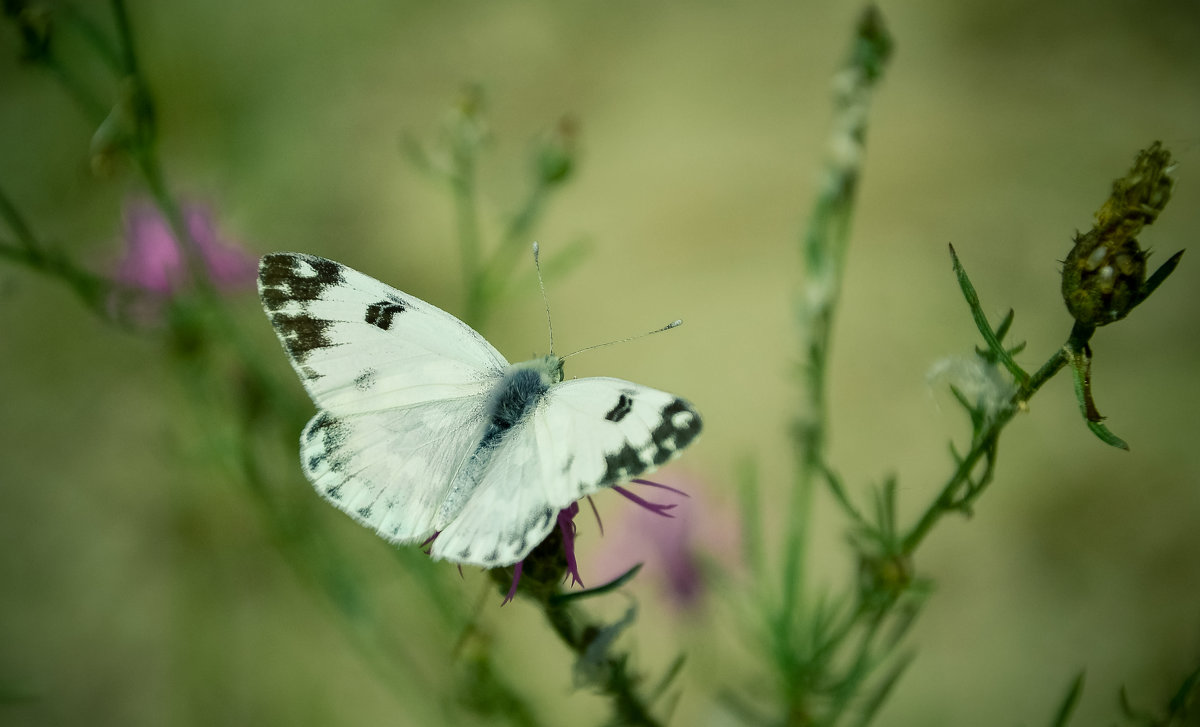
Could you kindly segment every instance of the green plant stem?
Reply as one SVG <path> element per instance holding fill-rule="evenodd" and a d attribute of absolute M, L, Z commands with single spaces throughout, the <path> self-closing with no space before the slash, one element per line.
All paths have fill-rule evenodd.
<path fill-rule="evenodd" d="M 4 191 L 0 188 L 0 215 L 5 221 L 13 232 L 21 248 L 32 257 L 36 257 L 42 254 L 40 246 L 30 226 Z"/>
<path fill-rule="evenodd" d="M 480 281 L 480 260 L 481 250 L 479 223 L 476 198 L 475 162 L 473 153 L 456 162 L 456 173 L 452 184 L 457 232 L 459 241 L 463 278 L 467 296 L 465 320 L 476 327 L 481 327 L 486 311 L 486 297 Z"/>
<path fill-rule="evenodd" d="M 935 499 L 901 541 L 903 555 L 910 555 L 916 550 L 932 528 L 946 513 L 963 509 L 958 499 L 958 495 L 971 479 L 971 474 L 984 456 L 994 448 L 1002 430 L 1026 405 L 1042 386 L 1069 362 L 1071 347 L 1081 345 L 1077 337 L 1082 331 L 1073 330 L 1068 342 L 1054 353 L 1013 395 L 1008 404 L 985 429 L 962 459 Z M 990 478 L 980 483 L 970 496 L 973 501 L 987 485 Z"/>
<path fill-rule="evenodd" d="M 4 191 L 0 188 L 0 216 L 13 232 L 16 238 L 16 245 L 0 241 L 0 257 L 24 266 L 39 273 L 60 279 L 69 286 L 86 306 L 98 313 L 106 316 L 105 305 L 110 293 L 129 294 L 133 292 L 106 278 L 94 274 L 78 266 L 68 257 L 46 248 L 38 239 L 27 222 Z"/>
<path fill-rule="evenodd" d="M 799 306 L 799 320 L 805 339 L 802 391 L 804 417 L 797 422 L 794 433 L 797 461 L 787 518 L 779 610 L 775 619 L 783 643 L 792 643 L 792 624 L 804 621 L 807 537 L 811 521 L 811 503 L 815 483 L 822 478 L 840 503 L 849 506 L 849 499 L 826 459 L 828 430 L 827 375 L 833 328 L 855 200 L 862 167 L 868 112 L 874 88 L 891 53 L 891 40 L 876 9 L 869 6 L 858 23 L 849 61 L 837 77 L 834 115 L 829 156 L 820 190 L 802 245 L 806 285 L 803 304 Z M 795 669 L 795 661 L 784 652 L 785 663 L 780 665 L 785 674 Z M 803 708 L 795 702 L 787 707 L 789 715 Z M 799 693 L 789 686 L 790 699 L 800 699 Z M 794 677 L 784 676 L 790 684 Z"/>
<path fill-rule="evenodd" d="M 491 304 L 502 296 L 523 253 L 527 253 L 532 242 L 532 232 L 543 209 L 550 189 L 539 177 L 522 206 L 509 222 L 501 239 L 492 254 L 478 270 L 479 276 L 476 287 L 479 291 L 481 309 L 476 312 L 484 323 Z"/>
<path fill-rule="evenodd" d="M 605 677 L 599 686 L 601 692 L 612 700 L 615 724 L 648 727 L 659 727 L 663 724 L 652 715 L 648 704 L 642 700 L 635 689 L 636 679 L 627 666 L 628 658 L 625 654 L 615 653 L 605 657 Z M 589 623 L 571 602 L 539 599 L 539 604 L 548 623 L 559 637 L 579 659 L 583 658 L 589 646 L 588 634 L 595 633 L 600 628 L 597 624 Z"/>

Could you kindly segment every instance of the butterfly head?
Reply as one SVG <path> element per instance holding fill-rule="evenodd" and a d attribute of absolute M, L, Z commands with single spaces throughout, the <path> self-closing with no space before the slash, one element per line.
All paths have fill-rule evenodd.
<path fill-rule="evenodd" d="M 535 360 L 544 373 L 544 376 L 548 379 L 548 383 L 553 384 L 559 383 L 564 379 L 563 368 L 563 358 L 553 354 L 551 354 Z"/>

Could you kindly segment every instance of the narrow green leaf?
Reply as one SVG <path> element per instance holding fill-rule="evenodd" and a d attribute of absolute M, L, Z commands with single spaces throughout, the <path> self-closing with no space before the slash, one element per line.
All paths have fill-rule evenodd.
<path fill-rule="evenodd" d="M 1014 320 L 1015 316 L 1014 309 L 1010 308 L 996 329 L 995 334 L 998 341 L 1002 341 L 1008 332 Z"/>
<path fill-rule="evenodd" d="M 910 653 L 899 657 L 899 661 L 892 668 L 883 679 L 878 687 L 862 702 L 858 720 L 854 723 L 859 727 L 865 727 L 871 723 L 879 709 L 883 705 L 903 674 L 914 660 L 916 654 Z"/>
<path fill-rule="evenodd" d="M 953 395 L 960 405 L 969 412 L 973 412 L 975 408 L 974 404 L 968 400 L 958 387 L 951 383 L 949 387 Z"/>
<path fill-rule="evenodd" d="M 1129 720 L 1141 722 L 1147 725 L 1154 725 L 1158 722 L 1154 715 L 1133 705 L 1129 697 L 1128 692 L 1124 686 L 1121 686 L 1119 690 L 1119 705 L 1124 716 Z"/>
<path fill-rule="evenodd" d="M 1088 427 L 1100 440 L 1109 445 L 1129 452 L 1130 448 L 1126 442 L 1107 429 L 1102 422 L 1086 421 Z"/>
<path fill-rule="evenodd" d="M 963 461 L 962 457 L 953 441 L 952 440 L 948 442 L 949 448 L 950 453 L 956 465 L 956 466 L 960 466 Z"/>
<path fill-rule="evenodd" d="M 1108 430 L 1101 421 L 1105 418 L 1098 412 L 1092 397 L 1090 382 L 1090 358 L 1087 351 L 1068 346 L 1068 357 L 1073 377 L 1074 389 L 1081 412 L 1089 429 L 1102 441 L 1111 446 L 1128 451 L 1128 444 Z"/>
<path fill-rule="evenodd" d="M 595 686 L 601 685 L 615 662 L 622 662 L 627 655 L 613 653 L 613 646 L 618 638 L 635 623 L 637 614 L 636 605 L 631 605 L 619 620 L 601 627 L 592 634 L 586 646 L 573 667 L 573 680 L 576 687 Z"/>
<path fill-rule="evenodd" d="M 820 462 L 819 468 L 824 480 L 835 500 L 849 518 L 859 524 L 865 524 L 865 519 L 852 502 L 843 484 L 837 474 Z"/>
<path fill-rule="evenodd" d="M 1061 704 L 1052 723 L 1052 727 L 1066 727 L 1081 697 L 1085 679 L 1085 671 L 1080 671 L 1073 680 L 1067 694 Z"/>
<path fill-rule="evenodd" d="M 952 245 L 949 248 L 955 273 L 964 297 L 967 302 L 978 330 L 988 345 L 990 351 L 997 361 L 1001 362 L 1010 372 L 1019 385 L 1023 386 L 1029 381 L 1029 375 L 1014 361 L 995 334 L 982 308 L 977 294 Z"/>
<path fill-rule="evenodd" d="M 1189 675 L 1184 681 L 1179 689 L 1169 702 L 1169 708 L 1172 715 L 1185 715 L 1188 709 L 1191 705 L 1196 694 L 1197 687 L 1200 686 L 1200 667 Z"/>
<path fill-rule="evenodd" d="M 591 589 L 555 594 L 549 598 L 549 604 L 554 605 L 559 605 L 569 602 L 604 594 L 616 590 L 630 581 L 641 570 L 643 563 L 638 563 L 624 573 L 608 583 Z"/>
<path fill-rule="evenodd" d="M 1181 250 L 1173 255 L 1150 276 L 1141 287 L 1138 294 L 1138 299 L 1134 306 L 1138 305 L 1150 296 L 1155 290 L 1160 285 L 1164 282 L 1169 275 L 1173 273 L 1181 260 L 1184 251 Z"/>
<path fill-rule="evenodd" d="M 741 462 L 737 470 L 742 557 L 756 580 L 761 580 L 765 572 L 765 563 L 763 555 L 762 532 L 758 492 L 759 492 L 757 461 L 747 456 Z"/>
<path fill-rule="evenodd" d="M 657 684 L 649 691 L 647 701 L 648 703 L 652 704 L 663 695 L 682 671 L 687 659 L 685 653 L 679 653 L 668 667 L 666 671 Z"/>
<path fill-rule="evenodd" d="M 897 532 L 897 481 L 895 476 L 889 476 L 885 481 L 882 490 L 882 498 L 884 519 L 880 524 L 881 531 L 889 541 L 894 542 Z"/>

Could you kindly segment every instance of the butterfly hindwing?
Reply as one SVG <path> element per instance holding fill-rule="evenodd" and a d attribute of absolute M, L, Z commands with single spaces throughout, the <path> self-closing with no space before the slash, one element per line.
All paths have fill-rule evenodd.
<path fill-rule="evenodd" d="M 509 431 L 502 446 L 496 451 L 466 506 L 433 542 L 433 556 L 488 567 L 508 565 L 523 559 L 554 527 L 556 513 L 584 496 L 649 473 L 677 456 L 701 431 L 701 419 L 689 403 L 665 392 L 614 378 L 583 378 L 552 385 L 526 419 Z"/>
<path fill-rule="evenodd" d="M 476 331 L 441 309 L 333 261 L 297 253 L 272 253 L 261 258 L 258 289 L 265 309 L 293 365 L 317 407 L 340 415 L 484 393 L 509 363 Z"/>
<path fill-rule="evenodd" d="M 301 437 L 301 461 L 306 475 L 318 492 L 332 504 L 392 543 L 422 542 L 435 532 L 435 517 L 445 499 L 455 472 L 481 440 L 486 423 L 485 413 L 486 399 L 479 396 L 411 405 L 398 414 L 394 409 L 340 416 L 320 411 L 308 424 Z"/>

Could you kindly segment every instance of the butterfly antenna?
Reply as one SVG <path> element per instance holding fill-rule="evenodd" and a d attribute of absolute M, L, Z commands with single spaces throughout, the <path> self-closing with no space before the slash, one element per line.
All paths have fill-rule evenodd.
<path fill-rule="evenodd" d="M 628 342 L 666 331 L 682 325 L 682 320 L 676 320 L 668 324 L 657 329 L 633 336 L 604 343 L 594 345 L 583 348 L 561 357 L 562 360 L 584 352 L 612 345 Z"/>
<path fill-rule="evenodd" d="M 553 355 L 554 347 L 553 330 L 549 304 L 540 268 L 539 251 L 539 244 L 535 241 L 532 245 L 533 256 L 539 284 L 546 312 L 548 328 L 549 330 L 550 355 Z"/>

